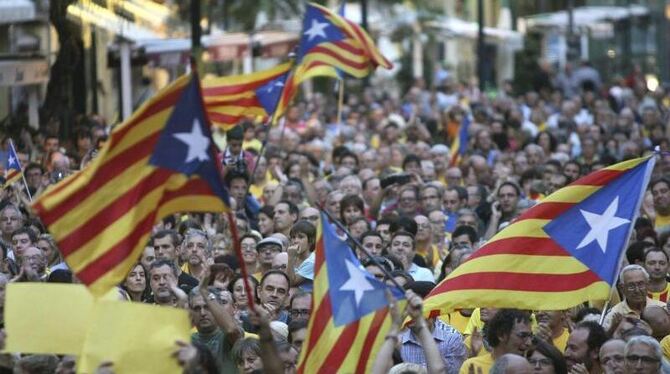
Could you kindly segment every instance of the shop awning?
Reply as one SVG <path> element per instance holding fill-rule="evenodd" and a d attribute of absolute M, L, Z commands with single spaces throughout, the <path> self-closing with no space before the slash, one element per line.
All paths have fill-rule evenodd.
<path fill-rule="evenodd" d="M 476 39 L 478 36 L 478 24 L 475 22 L 470 22 L 454 17 L 444 17 L 439 20 L 428 22 L 426 26 L 443 31 L 450 37 L 459 37 L 471 39 Z M 523 47 L 523 35 L 517 31 L 491 27 L 484 27 L 484 32 L 485 38 L 492 42 L 503 42 L 513 49 L 519 49 Z"/>
<path fill-rule="evenodd" d="M 573 20 L 575 28 L 586 27 L 593 27 L 601 23 L 608 22 L 616 22 L 631 17 L 637 17 L 649 14 L 648 8 L 640 5 L 632 5 L 627 7 L 611 6 L 585 6 L 575 8 L 573 12 Z M 568 12 L 564 10 L 550 13 L 545 13 L 529 16 L 524 18 L 525 25 L 526 29 L 539 28 L 550 28 L 567 29 L 569 20 Z"/>
<path fill-rule="evenodd" d="M 35 4 L 29 0 L 0 0 L 0 24 L 6 24 L 27 21 L 35 19 L 36 13 Z"/>
<path fill-rule="evenodd" d="M 68 16 L 79 22 L 85 22 L 94 25 L 122 38 L 135 42 L 144 40 L 159 39 L 164 36 L 148 28 L 140 26 L 133 22 L 123 18 L 106 8 L 100 6 L 90 1 L 84 2 L 80 1 L 68 7 Z"/>

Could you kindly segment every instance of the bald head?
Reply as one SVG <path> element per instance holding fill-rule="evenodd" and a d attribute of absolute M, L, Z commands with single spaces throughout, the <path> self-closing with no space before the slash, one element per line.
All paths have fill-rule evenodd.
<path fill-rule="evenodd" d="M 641 319 L 648 323 L 652 330 L 652 336 L 659 340 L 668 335 L 670 335 L 670 315 L 666 309 L 662 307 L 658 306 L 647 306 L 644 310 L 641 316 Z"/>
<path fill-rule="evenodd" d="M 497 359 L 494 364 L 489 373 L 492 374 L 530 374 L 532 370 L 531 366 L 525 358 L 521 356 L 514 354 L 505 354 Z"/>

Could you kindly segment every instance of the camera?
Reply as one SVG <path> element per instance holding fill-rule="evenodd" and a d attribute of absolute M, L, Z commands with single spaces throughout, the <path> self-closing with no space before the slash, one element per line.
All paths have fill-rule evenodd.
<path fill-rule="evenodd" d="M 388 176 L 384 178 L 380 181 L 381 188 L 383 189 L 393 184 L 403 185 L 409 183 L 411 180 L 411 175 L 406 173 L 396 173 Z"/>

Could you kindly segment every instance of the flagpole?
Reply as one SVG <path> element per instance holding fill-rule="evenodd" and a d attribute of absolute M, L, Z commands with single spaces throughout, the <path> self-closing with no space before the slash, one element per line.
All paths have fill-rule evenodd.
<path fill-rule="evenodd" d="M 354 243 L 356 247 L 362 251 L 374 265 L 378 267 L 392 284 L 404 292 L 404 288 L 397 282 L 389 271 L 372 255 L 370 253 L 357 239 L 353 237 L 349 230 L 344 227 L 341 222 L 333 218 L 331 214 L 324 208 L 320 207 L 321 212 L 327 216 L 329 220 L 335 224 L 339 229 L 343 231 L 348 238 Z"/>
<path fill-rule="evenodd" d="M 635 222 L 639 216 L 640 209 L 643 202 L 647 187 L 643 189 L 641 189 L 634 215 L 629 228 L 624 248 L 619 255 L 618 263 L 614 281 L 611 287 L 610 294 L 604 305 L 599 322 L 601 326 L 603 325 L 607 310 L 614 292 L 616 289 L 622 268 L 626 248 L 628 248 L 634 227 Z M 657 157 L 661 155 L 659 146 L 655 148 L 653 154 L 647 162 L 644 178 L 644 183 L 648 184 L 650 180 L 652 171 L 653 171 Z"/>
<path fill-rule="evenodd" d="M 233 247 L 240 263 L 240 267 L 242 275 L 244 278 L 244 287 L 247 298 L 249 309 L 254 311 L 254 298 L 248 280 L 248 275 L 246 267 L 242 257 L 241 246 L 239 242 L 239 237 L 232 209 L 231 210 L 229 205 L 227 214 L 233 243 Z M 206 126 L 210 129 L 210 137 L 211 135 L 211 122 L 208 114 L 206 110 L 204 110 L 205 106 L 202 94 L 202 90 L 199 76 L 197 68 L 197 62 L 193 55 L 190 57 L 191 74 L 193 75 L 192 79 L 195 79 L 200 97 L 200 104 L 203 109 L 203 113 L 204 117 L 207 122 Z M 217 162 L 214 162 L 216 169 L 222 179 L 224 175 L 222 165 Z M 216 147 L 213 143 L 209 145 L 211 157 L 213 157 L 216 151 Z M 229 201 L 224 203 L 229 204 Z"/>
<path fill-rule="evenodd" d="M 338 85 L 338 101 L 337 116 L 337 120 L 340 125 L 342 122 L 342 115 L 344 100 L 344 80 L 345 79 L 341 78 L 337 81 Z"/>
<path fill-rule="evenodd" d="M 30 202 L 32 203 L 32 197 L 27 184 L 24 173 L 22 168 L 20 168 L 19 172 L 20 172 L 24 186 Z M 11 147 L 14 152 L 14 154 L 18 156 L 12 140 L 10 138 L 9 141 Z M 20 164 L 17 158 L 17 163 L 21 166 Z"/>

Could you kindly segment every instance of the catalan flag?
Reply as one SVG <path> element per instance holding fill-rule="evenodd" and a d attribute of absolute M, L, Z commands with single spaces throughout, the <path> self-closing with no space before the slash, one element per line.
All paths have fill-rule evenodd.
<path fill-rule="evenodd" d="M 551 194 L 493 237 L 468 260 L 458 267 L 430 293 L 425 302 L 425 310 L 432 315 L 444 314 L 459 308 L 485 307 L 514 308 L 533 310 L 563 310 L 589 300 L 606 300 L 617 277 L 621 258 L 635 221 L 654 163 L 654 155 L 627 161 L 596 171 Z"/>
<path fill-rule="evenodd" d="M 208 115 L 214 125 L 226 130 L 233 127 L 246 117 L 254 117 L 269 118 L 275 110 L 266 111 L 276 106 L 276 98 L 274 105 L 268 105 L 269 102 L 263 103 L 257 94 L 262 87 L 279 78 L 285 77 L 291 67 L 291 63 L 285 63 L 271 69 L 244 75 L 240 75 L 207 79 L 203 79 L 203 95 Z"/>
<path fill-rule="evenodd" d="M 450 160 L 449 165 L 454 166 L 458 165 L 466 153 L 468 149 L 469 137 L 469 129 L 471 121 L 468 115 L 464 112 L 459 129 L 457 135 L 452 142 L 451 149 Z"/>
<path fill-rule="evenodd" d="M 325 7 L 312 3 L 308 3 L 303 21 L 303 29 L 293 70 L 288 76 L 273 118 L 273 123 L 282 115 L 295 94 L 300 83 L 315 76 L 328 76 L 341 79 L 343 72 L 359 79 L 363 78 L 372 72 L 378 65 L 387 69 L 392 68 L 392 64 L 380 53 L 367 33 L 357 24 L 348 20 Z"/>
<path fill-rule="evenodd" d="M 77 277 L 95 294 L 101 295 L 121 281 L 139 257 L 150 235 L 153 225 L 165 216 L 178 212 L 220 212 L 229 210 L 228 197 L 215 162 L 215 147 L 211 138 L 210 127 L 204 108 L 197 76 L 193 75 L 179 78 L 146 103 L 126 122 L 114 129 L 107 144 L 89 166 L 48 189 L 32 206 L 53 235 L 64 258 Z"/>
<path fill-rule="evenodd" d="M 363 269 L 344 240 L 338 236 L 326 217 L 321 215 L 323 239 L 317 245 L 315 255 L 315 275 L 313 295 L 313 312 L 310 317 L 307 334 L 301 352 L 298 365 L 298 373 L 370 373 L 376 355 L 390 328 L 391 324 L 385 291 L 388 287 Z M 395 288 L 390 289 L 396 299 L 404 298 L 403 290 Z"/>
<path fill-rule="evenodd" d="M 12 141 L 10 139 L 9 144 L 8 156 L 5 169 L 5 185 L 9 186 L 17 181 L 23 177 L 23 172 L 16 152 Z"/>

